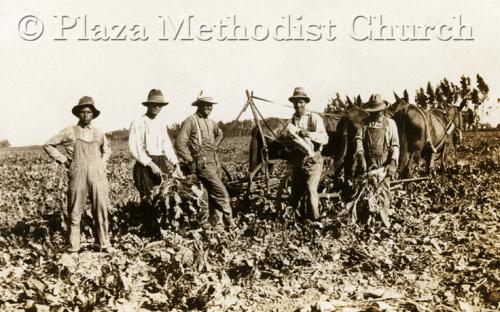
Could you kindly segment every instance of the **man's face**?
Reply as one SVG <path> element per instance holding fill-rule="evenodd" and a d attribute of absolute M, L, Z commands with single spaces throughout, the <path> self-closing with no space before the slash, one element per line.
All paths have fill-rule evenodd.
<path fill-rule="evenodd" d="M 93 118 L 93 112 L 91 108 L 87 107 L 84 107 L 80 109 L 78 113 L 78 117 L 81 124 L 86 125 L 90 124 Z"/>
<path fill-rule="evenodd" d="M 213 104 L 207 103 L 199 103 L 198 106 L 198 110 L 203 116 L 208 117 L 212 111 L 213 107 Z"/>
<path fill-rule="evenodd" d="M 148 104 L 147 114 L 152 117 L 154 118 L 155 117 L 160 113 L 162 106 L 161 104 L 156 104 L 152 103 L 154 104 Z"/>
<path fill-rule="evenodd" d="M 305 112 L 305 108 L 307 103 L 306 102 L 304 99 L 297 99 L 299 100 L 294 100 L 293 104 L 295 111 L 298 116 L 302 116 Z"/>
<path fill-rule="evenodd" d="M 376 112 L 370 112 L 369 115 L 370 120 L 373 120 L 374 121 L 378 119 L 383 113 L 383 111 L 378 111 Z"/>

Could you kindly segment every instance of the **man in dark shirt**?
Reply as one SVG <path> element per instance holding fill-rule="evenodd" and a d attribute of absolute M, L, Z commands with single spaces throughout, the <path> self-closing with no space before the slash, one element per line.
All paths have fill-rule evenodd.
<path fill-rule="evenodd" d="M 200 94 L 197 100 L 191 104 L 197 107 L 197 111 L 186 119 L 182 124 L 181 129 L 175 141 L 175 149 L 179 158 L 183 163 L 185 168 L 189 168 L 190 173 L 195 173 L 207 190 L 209 199 L 209 208 L 210 222 L 216 229 L 220 231 L 224 229 L 224 221 L 228 227 L 234 227 L 235 225 L 232 219 L 232 212 L 229 195 L 219 176 L 220 162 L 216 152 L 216 148 L 223 136 L 215 121 L 208 118 L 212 110 L 214 104 L 218 104 L 210 97 Z"/>

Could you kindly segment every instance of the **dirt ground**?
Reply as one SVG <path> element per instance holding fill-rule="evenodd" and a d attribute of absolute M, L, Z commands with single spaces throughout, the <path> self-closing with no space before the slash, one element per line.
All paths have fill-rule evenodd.
<path fill-rule="evenodd" d="M 500 189 L 500 132 L 466 133 L 463 145 L 450 155 L 446 173 L 412 185 L 407 190 L 395 190 L 390 229 L 385 229 L 378 223 L 368 226 L 350 223 L 343 205 L 337 200 L 322 200 L 322 218 L 320 222 L 300 224 L 295 221 L 294 212 L 285 204 L 276 205 L 272 198 L 263 196 L 247 199 L 240 195 L 232 199 L 238 228 L 226 233 L 215 232 L 211 227 L 194 222 L 188 227 L 167 222 L 162 228 L 160 239 L 153 240 L 143 235 L 139 218 L 140 208 L 131 175 L 133 163 L 123 143 L 113 142 L 113 154 L 109 166 L 111 196 L 110 226 L 116 254 L 107 254 L 90 250 L 93 243 L 90 210 L 83 221 L 84 249 L 78 254 L 63 254 L 64 231 L 61 213 L 65 206 L 66 172 L 54 164 L 37 147 L 0 149 L 0 311 L 179 311 L 183 310 L 222 311 L 491 311 L 499 309 L 500 287 L 499 271 L 500 263 L 499 223 Z M 226 140 L 220 154 L 235 178 L 245 177 L 248 142 L 246 138 Z"/>

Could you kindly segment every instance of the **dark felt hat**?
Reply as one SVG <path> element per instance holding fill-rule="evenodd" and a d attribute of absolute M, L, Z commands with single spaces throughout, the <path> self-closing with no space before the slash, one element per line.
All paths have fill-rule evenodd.
<path fill-rule="evenodd" d="M 79 112 L 82 108 L 87 107 L 91 108 L 93 112 L 93 119 L 97 118 L 99 116 L 100 112 L 100 111 L 95 108 L 93 99 L 92 98 L 88 96 L 84 96 L 79 100 L 78 104 L 73 107 L 72 110 L 73 116 L 74 114 L 77 118 Z"/>
<path fill-rule="evenodd" d="M 168 102 L 164 101 L 164 99 L 163 95 L 161 91 L 157 89 L 153 89 L 149 92 L 148 96 L 147 101 L 141 103 L 146 106 L 147 106 L 152 104 L 164 106 L 168 104 Z"/>
<path fill-rule="evenodd" d="M 302 87 L 296 87 L 294 90 L 293 94 L 289 99 L 290 102 L 294 102 L 296 100 L 303 99 L 308 103 L 310 102 L 310 98 L 307 95 Z"/>

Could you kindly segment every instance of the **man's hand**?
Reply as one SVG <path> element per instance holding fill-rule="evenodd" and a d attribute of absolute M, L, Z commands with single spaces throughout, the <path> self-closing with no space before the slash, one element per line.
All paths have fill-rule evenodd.
<path fill-rule="evenodd" d="M 355 156 L 354 159 L 353 169 L 352 170 L 354 175 L 362 174 L 366 172 L 367 168 L 366 160 L 365 159 L 364 154 L 362 151 L 358 151 Z"/>
<path fill-rule="evenodd" d="M 309 131 L 305 129 L 301 129 L 298 133 L 299 136 L 303 138 L 305 138 L 310 137 L 310 133 Z"/>
<path fill-rule="evenodd" d="M 192 161 L 190 162 L 183 162 L 179 167 L 181 171 L 182 171 L 184 175 L 189 175 L 194 174 L 194 162 Z"/>
<path fill-rule="evenodd" d="M 148 164 L 148 165 L 153 173 L 153 174 L 157 175 L 161 175 L 162 173 L 161 169 L 152 161 Z"/>
<path fill-rule="evenodd" d="M 393 158 L 387 168 L 388 172 L 388 175 L 392 178 L 394 178 L 396 176 L 398 167 L 395 160 Z"/>
<path fill-rule="evenodd" d="M 181 169 L 179 164 L 176 164 L 174 168 L 174 170 L 172 176 L 180 179 L 184 179 L 185 177 Z"/>

